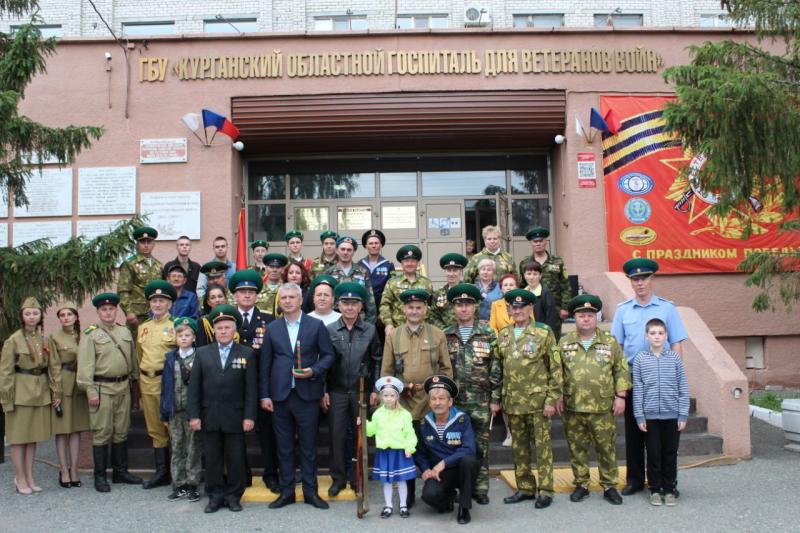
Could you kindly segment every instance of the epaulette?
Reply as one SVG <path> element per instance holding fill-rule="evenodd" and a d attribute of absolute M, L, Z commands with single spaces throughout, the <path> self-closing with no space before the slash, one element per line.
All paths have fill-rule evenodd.
<path fill-rule="evenodd" d="M 623 305 L 633 301 L 633 298 L 626 300 L 617 304 L 617 307 L 619 307 Z"/>
<path fill-rule="evenodd" d="M 536 321 L 535 323 L 536 327 L 540 327 L 549 330 L 551 330 L 551 327 L 545 323 Z"/>
<path fill-rule="evenodd" d="M 92 325 L 84 330 L 83 333 L 87 335 L 99 327 L 96 325 Z"/>
<path fill-rule="evenodd" d="M 661 297 L 656 295 L 655 298 L 657 298 L 660 300 L 674 305 L 674 301 Z"/>
<path fill-rule="evenodd" d="M 137 256 L 137 254 L 134 254 L 127 257 L 125 261 L 127 262 L 135 260 Z"/>

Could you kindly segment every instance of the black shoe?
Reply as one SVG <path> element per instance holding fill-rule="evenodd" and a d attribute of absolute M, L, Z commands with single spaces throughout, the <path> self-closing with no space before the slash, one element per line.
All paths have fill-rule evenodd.
<path fill-rule="evenodd" d="M 66 482 L 62 481 L 62 478 L 60 470 L 59 471 L 58 475 L 59 479 L 59 485 L 63 488 L 71 488 L 71 482 L 69 481 Z"/>
<path fill-rule="evenodd" d="M 678 489 L 676 487 L 672 492 L 675 497 L 675 498 L 679 498 L 680 494 Z"/>
<path fill-rule="evenodd" d="M 204 509 L 204 513 L 214 513 L 218 511 L 222 505 L 218 502 L 214 501 L 210 501 Z"/>
<path fill-rule="evenodd" d="M 627 496 L 632 495 L 643 490 L 644 486 L 638 485 L 626 484 L 624 488 L 622 489 L 621 493 L 623 496 Z"/>
<path fill-rule="evenodd" d="M 242 511 L 242 507 L 240 501 L 238 500 L 230 500 L 226 502 L 228 507 L 230 511 L 234 512 L 238 512 Z"/>
<path fill-rule="evenodd" d="M 168 501 L 177 501 L 184 498 L 188 495 L 188 491 L 185 487 L 181 486 L 182 487 L 175 487 L 172 492 L 172 493 L 167 496 Z"/>
<path fill-rule="evenodd" d="M 286 494 L 288 495 L 282 495 L 274 501 L 267 506 L 271 509 L 278 509 L 286 506 L 290 504 L 294 504 L 296 501 L 295 494 L 290 494 L 292 495 Z"/>
<path fill-rule="evenodd" d="M 108 457 L 108 450 L 107 446 L 104 445 L 100 446 L 93 446 L 94 476 L 95 491 L 105 493 L 110 492 L 110 488 L 106 476 L 106 472 Z"/>
<path fill-rule="evenodd" d="M 457 524 L 468 524 L 471 520 L 470 512 L 469 509 L 466 509 L 459 507 L 457 518 Z"/>
<path fill-rule="evenodd" d="M 612 487 L 605 490 L 603 495 L 606 500 L 610 503 L 614 505 L 621 505 L 623 502 L 623 500 L 617 489 Z"/>
<path fill-rule="evenodd" d="M 480 505 L 488 505 L 490 501 L 488 495 L 486 494 L 473 494 L 472 497 L 473 500 Z"/>
<path fill-rule="evenodd" d="M 575 502 L 580 502 L 584 499 L 588 497 L 590 493 L 588 489 L 582 486 L 577 486 L 573 492 L 570 496 L 570 501 Z"/>
<path fill-rule="evenodd" d="M 312 494 L 304 497 L 304 502 L 315 507 L 316 508 L 324 510 L 329 508 L 329 504 L 325 501 L 317 494 Z"/>
<path fill-rule="evenodd" d="M 132 474 L 128 471 L 128 459 L 127 442 L 112 443 L 111 447 L 112 483 L 135 484 L 142 484 L 142 479 Z"/>
<path fill-rule="evenodd" d="M 534 500 L 536 496 L 532 495 L 523 493 L 524 492 L 517 491 L 512 495 L 504 498 L 504 503 L 508 504 L 512 504 L 519 503 L 526 500 Z"/>
<path fill-rule="evenodd" d="M 536 500 L 534 506 L 537 509 L 542 509 L 546 508 L 550 506 L 552 502 L 552 496 L 540 495 Z"/>
<path fill-rule="evenodd" d="M 336 497 L 346 486 L 346 482 L 342 481 L 335 481 L 328 490 L 328 497 Z"/>
<path fill-rule="evenodd" d="M 274 477 L 262 477 L 265 486 L 274 494 L 280 494 L 280 488 L 278 480 Z"/>
<path fill-rule="evenodd" d="M 194 502 L 199 501 L 200 497 L 200 495 L 196 488 L 197 487 L 189 486 L 187 490 L 186 499 L 190 502 Z"/>
<path fill-rule="evenodd" d="M 82 486 L 82 483 L 78 477 L 78 480 L 76 481 L 72 481 L 71 475 L 70 477 L 71 481 L 70 482 L 70 486 L 74 488 L 78 487 L 78 488 Z"/>
<path fill-rule="evenodd" d="M 446 504 L 444 508 L 439 511 L 442 513 L 451 513 L 454 509 L 454 503 L 451 501 Z"/>
<path fill-rule="evenodd" d="M 170 467 L 169 460 L 169 449 L 165 447 L 163 448 L 154 448 L 154 454 L 156 471 L 153 477 L 146 481 L 142 485 L 144 489 L 150 489 L 170 484 L 170 475 L 169 471 Z"/>
<path fill-rule="evenodd" d="M 410 511 L 409 513 L 408 507 L 400 507 L 399 514 L 401 518 L 408 518 L 410 515 Z"/>
<path fill-rule="evenodd" d="M 384 507 L 380 515 L 381 518 L 384 519 L 390 518 L 394 510 L 390 507 Z"/>

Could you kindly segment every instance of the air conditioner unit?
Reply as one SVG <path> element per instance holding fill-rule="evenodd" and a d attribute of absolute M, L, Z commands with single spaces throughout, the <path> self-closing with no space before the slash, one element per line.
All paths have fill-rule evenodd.
<path fill-rule="evenodd" d="M 469 5 L 465 8 L 464 17 L 464 25 L 468 27 L 481 27 L 490 25 L 491 21 L 491 17 L 488 9 L 483 5 L 474 4 L 476 5 Z"/>

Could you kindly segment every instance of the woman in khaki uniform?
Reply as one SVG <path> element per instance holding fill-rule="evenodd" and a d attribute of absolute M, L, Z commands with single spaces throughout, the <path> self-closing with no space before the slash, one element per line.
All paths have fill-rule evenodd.
<path fill-rule="evenodd" d="M 21 316 L 22 328 L 14 333 L 5 341 L 0 358 L 0 401 L 6 414 L 5 427 L 8 441 L 12 446 L 12 458 L 15 468 L 15 489 L 19 494 L 26 495 L 43 490 L 34 482 L 33 471 L 36 443 L 49 440 L 51 435 L 51 406 L 58 407 L 61 401 L 61 370 L 58 355 L 50 349 L 43 332 L 43 310 L 35 298 L 29 297 L 22 303 Z"/>
<path fill-rule="evenodd" d="M 65 488 L 81 486 L 78 471 L 80 432 L 89 431 L 88 401 L 85 392 L 76 387 L 78 341 L 79 342 L 81 332 L 77 309 L 71 305 L 64 305 L 56 312 L 62 327 L 49 336 L 51 353 L 57 353 L 61 366 L 61 376 L 62 396 L 61 411 L 54 410 L 51 421 L 53 433 L 56 437 L 56 447 L 60 464 L 59 481 L 60 486 Z"/>

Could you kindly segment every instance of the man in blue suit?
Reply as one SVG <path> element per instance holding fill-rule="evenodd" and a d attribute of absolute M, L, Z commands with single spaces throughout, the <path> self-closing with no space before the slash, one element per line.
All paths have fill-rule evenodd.
<path fill-rule="evenodd" d="M 327 370 L 334 364 L 335 356 L 329 334 L 322 321 L 309 316 L 301 312 L 302 292 L 298 284 L 286 283 L 279 288 L 278 296 L 283 313 L 282 317 L 267 325 L 267 334 L 261 349 L 259 367 L 261 408 L 273 413 L 273 425 L 277 441 L 281 496 L 268 506 L 274 510 L 295 502 L 295 471 L 294 444 L 296 435 L 300 446 L 303 494 L 305 502 L 320 509 L 328 509 L 328 504 L 318 496 L 316 473 L 316 443 L 319 421 L 319 404 L 324 392 L 324 380 Z"/>

